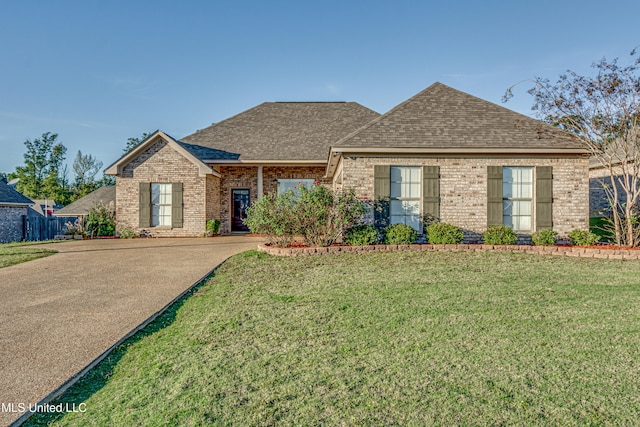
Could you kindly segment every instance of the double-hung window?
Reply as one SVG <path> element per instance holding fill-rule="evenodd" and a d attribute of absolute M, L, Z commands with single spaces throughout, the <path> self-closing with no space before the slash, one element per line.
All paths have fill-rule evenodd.
<path fill-rule="evenodd" d="M 171 226 L 172 224 L 171 218 L 172 204 L 172 183 L 151 183 L 151 227 L 160 226 Z"/>
<path fill-rule="evenodd" d="M 503 167 L 503 224 L 510 227 L 515 231 L 524 231 L 528 232 L 532 231 L 532 211 L 533 189 L 533 167 Z"/>
<path fill-rule="evenodd" d="M 420 208 L 421 202 L 421 167 L 390 167 L 390 220 L 391 224 L 407 224 L 419 232 L 421 228 Z"/>

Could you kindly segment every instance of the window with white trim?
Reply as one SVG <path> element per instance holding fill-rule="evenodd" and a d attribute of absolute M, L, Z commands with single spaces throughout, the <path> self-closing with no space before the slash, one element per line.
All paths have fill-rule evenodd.
<path fill-rule="evenodd" d="M 172 194 L 172 183 L 151 183 L 151 227 L 162 226 L 171 226 Z"/>
<path fill-rule="evenodd" d="M 303 186 L 308 189 L 312 187 L 316 179 L 293 179 L 278 179 L 278 185 L 277 190 L 278 194 L 280 194 L 290 190 L 293 190 L 295 196 L 299 195 L 299 187 Z"/>
<path fill-rule="evenodd" d="M 532 211 L 533 189 L 533 167 L 503 167 L 503 224 L 510 227 L 515 231 L 524 231 L 528 232 L 532 231 Z"/>
<path fill-rule="evenodd" d="M 419 232 L 421 229 L 420 207 L 421 201 L 421 167 L 390 167 L 390 224 L 407 224 Z"/>

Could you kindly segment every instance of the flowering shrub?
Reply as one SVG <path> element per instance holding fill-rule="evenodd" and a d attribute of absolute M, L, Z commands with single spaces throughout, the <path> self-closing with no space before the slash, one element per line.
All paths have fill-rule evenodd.
<path fill-rule="evenodd" d="M 457 244 L 462 243 L 464 236 L 463 230 L 454 225 L 442 222 L 434 222 L 426 227 L 427 239 L 430 244 Z"/>
<path fill-rule="evenodd" d="M 532 234 L 532 242 L 537 246 L 551 246 L 555 245 L 557 238 L 558 233 L 550 229 L 544 229 L 536 232 Z"/>
<path fill-rule="evenodd" d="M 270 243 L 277 246 L 285 247 L 290 246 L 294 235 L 300 234 L 308 245 L 319 246 L 329 246 L 342 237 L 345 232 L 363 219 L 365 208 L 363 203 L 356 198 L 353 191 L 332 190 L 316 181 L 311 188 L 300 185 L 292 190 L 278 194 L 271 193 L 254 202 L 247 210 L 247 218 L 243 221 L 253 233 L 265 234 Z"/>
<path fill-rule="evenodd" d="M 345 231 L 362 221 L 365 211 L 364 203 L 357 199 L 353 190 L 344 191 L 340 190 L 333 190 L 316 182 L 310 189 L 300 185 L 299 195 L 295 203 L 295 214 L 294 221 L 296 225 L 295 229 L 303 238 L 306 244 L 317 246 L 329 246 L 342 237 Z"/>
<path fill-rule="evenodd" d="M 496 245 L 511 245 L 517 242 L 518 238 L 512 228 L 504 225 L 495 225 L 489 227 L 483 234 L 483 240 L 485 244 Z"/>
<path fill-rule="evenodd" d="M 98 204 L 90 209 L 87 216 L 86 229 L 92 237 L 107 236 L 114 236 L 116 223 L 115 218 L 115 213 L 111 206 L 107 206 L 103 204 Z"/>
<path fill-rule="evenodd" d="M 253 202 L 247 209 L 247 218 L 243 220 L 244 224 L 248 226 L 252 233 L 265 234 L 269 242 L 275 246 L 286 247 L 290 246 L 296 231 L 296 223 L 294 220 L 296 213 L 294 195 L 292 191 L 288 191 L 279 194 L 273 193 L 268 194 Z"/>
<path fill-rule="evenodd" d="M 384 228 L 384 244 L 410 244 L 414 243 L 417 239 L 417 232 L 411 227 L 405 224 L 391 224 Z"/>
<path fill-rule="evenodd" d="M 572 244 L 578 246 L 589 246 L 594 245 L 600 241 L 600 237 L 594 233 L 590 231 L 586 230 L 579 230 L 577 229 L 570 232 L 568 236 Z"/>
<path fill-rule="evenodd" d="M 351 228 L 347 231 L 345 241 L 347 244 L 355 246 L 364 246 L 374 244 L 378 242 L 378 230 L 375 226 L 370 224 L 360 225 Z"/>
<path fill-rule="evenodd" d="M 64 234 L 69 235 L 75 236 L 76 234 L 84 236 L 85 234 L 85 230 L 83 225 L 83 221 L 80 219 L 76 219 L 76 221 L 72 222 L 70 221 L 65 223 L 64 228 Z"/>

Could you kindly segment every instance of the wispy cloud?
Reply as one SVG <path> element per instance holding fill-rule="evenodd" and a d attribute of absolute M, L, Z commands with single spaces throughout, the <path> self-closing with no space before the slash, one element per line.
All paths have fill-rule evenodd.
<path fill-rule="evenodd" d="M 146 100 L 155 99 L 158 89 L 158 85 L 157 81 L 148 81 L 144 79 L 135 77 L 116 77 L 111 80 L 111 85 L 112 89 L 121 93 L 137 98 Z"/>
<path fill-rule="evenodd" d="M 342 91 L 340 87 L 338 85 L 330 83 L 326 83 L 328 84 L 325 84 L 325 89 L 333 96 L 337 96 L 341 95 Z"/>
<path fill-rule="evenodd" d="M 4 118 L 16 121 L 23 121 L 47 124 L 53 123 L 54 124 L 61 124 L 92 129 L 103 126 L 103 124 L 98 122 L 82 121 L 71 119 L 56 117 L 42 116 L 19 113 L 14 112 L 0 111 L 0 118 Z"/>

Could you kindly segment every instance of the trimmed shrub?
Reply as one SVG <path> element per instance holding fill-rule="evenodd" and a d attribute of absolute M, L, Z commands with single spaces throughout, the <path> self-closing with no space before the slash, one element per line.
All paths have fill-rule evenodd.
<path fill-rule="evenodd" d="M 483 234 L 483 240 L 485 244 L 496 245 L 512 245 L 517 242 L 518 238 L 512 228 L 507 226 L 501 225 L 495 225 L 489 227 Z"/>
<path fill-rule="evenodd" d="M 114 210 L 112 210 L 111 206 L 107 206 L 103 204 L 98 204 L 90 209 L 87 216 L 86 227 L 87 232 L 90 233 L 91 237 L 110 236 L 114 236 L 116 227 L 115 214 Z"/>
<path fill-rule="evenodd" d="M 411 227 L 405 224 L 391 224 L 386 226 L 384 230 L 384 244 L 410 244 L 414 243 L 417 239 L 417 232 Z"/>
<path fill-rule="evenodd" d="M 436 222 L 426 226 L 427 241 L 432 244 L 459 244 L 463 242 L 464 237 L 464 233 L 461 228 L 454 225 L 442 222 Z"/>
<path fill-rule="evenodd" d="M 272 193 L 268 194 L 255 201 L 248 207 L 246 212 L 247 216 L 243 221 L 253 233 L 266 235 L 269 242 L 273 245 L 281 247 L 288 247 L 291 243 L 296 230 L 294 193 L 291 190 L 280 194 Z"/>
<path fill-rule="evenodd" d="M 378 242 L 378 230 L 375 226 L 371 225 L 359 225 L 349 229 L 346 234 L 345 242 L 349 245 L 356 246 L 364 246 L 374 244 Z"/>
<path fill-rule="evenodd" d="M 599 236 L 592 232 L 587 230 L 580 230 L 576 229 L 576 230 L 571 231 L 568 235 L 572 245 L 581 246 L 589 246 L 597 244 L 600 240 Z"/>
<path fill-rule="evenodd" d="M 558 233 L 550 229 L 542 229 L 532 234 L 532 242 L 537 246 L 552 246 L 556 244 L 557 238 Z"/>

